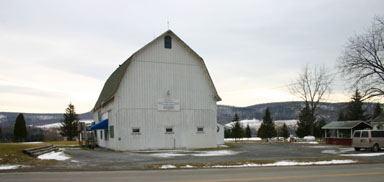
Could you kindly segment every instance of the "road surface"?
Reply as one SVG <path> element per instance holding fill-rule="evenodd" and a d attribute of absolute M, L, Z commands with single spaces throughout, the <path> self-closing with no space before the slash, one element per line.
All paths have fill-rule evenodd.
<path fill-rule="evenodd" d="M 354 164 L 350 165 L 307 166 L 279 167 L 241 168 L 217 169 L 196 169 L 174 170 L 154 170 L 132 171 L 115 171 L 59 172 L 26 172 L 0 173 L 0 182 L 19 182 L 23 181 L 34 182 L 56 182 L 69 181 L 73 182 L 77 181 L 82 182 L 114 182 L 118 181 L 141 182 L 152 182 L 156 181 L 161 182 L 226 182 L 259 181 L 290 182 L 294 181 L 317 182 L 323 181 L 352 182 L 365 182 L 384 181 L 384 164 Z"/>

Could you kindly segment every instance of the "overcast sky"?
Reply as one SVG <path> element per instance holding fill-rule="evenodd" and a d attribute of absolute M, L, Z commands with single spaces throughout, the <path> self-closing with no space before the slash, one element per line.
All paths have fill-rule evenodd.
<path fill-rule="evenodd" d="M 162 1 L 127 1 L 69 0 L 64 1 L 48 0 L 0 0 L 0 111 L 23 112 L 63 112 L 69 103 L 73 103 L 79 113 L 90 111 L 93 107 L 106 80 L 113 71 L 133 53 L 167 30 L 167 20 L 171 29 L 204 59 L 219 94 L 223 100 L 217 104 L 240 106 L 246 106 L 260 103 L 297 100 L 289 91 L 286 85 L 292 83 L 304 66 L 325 65 L 333 72 L 337 72 L 336 62 L 349 37 L 364 32 L 370 25 L 374 16 L 384 16 L 384 1 L 374 0 L 304 0 L 298 1 L 278 0 L 236 0 L 228 1 L 224 0 Z M 350 96 L 342 79 L 337 79 L 333 86 L 333 94 L 326 100 L 333 102 L 347 100 Z"/>

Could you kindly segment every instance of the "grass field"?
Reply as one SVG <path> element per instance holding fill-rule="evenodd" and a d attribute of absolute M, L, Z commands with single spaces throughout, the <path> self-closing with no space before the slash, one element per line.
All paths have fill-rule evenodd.
<path fill-rule="evenodd" d="M 0 143 L 0 165 L 3 164 L 17 164 L 30 165 L 34 165 L 45 164 L 55 162 L 52 160 L 40 160 L 35 157 L 32 157 L 23 153 L 22 150 L 25 149 L 33 147 L 48 145 L 52 144 L 57 146 L 60 147 L 75 147 L 79 144 L 75 141 L 55 141 L 55 142 L 33 143 Z"/>

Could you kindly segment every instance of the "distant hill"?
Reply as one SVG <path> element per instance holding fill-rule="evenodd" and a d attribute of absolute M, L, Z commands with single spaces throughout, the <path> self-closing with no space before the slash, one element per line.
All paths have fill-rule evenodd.
<path fill-rule="evenodd" d="M 42 113 L 23 113 L 24 117 L 26 121 L 26 125 L 31 125 L 35 126 L 56 123 L 60 122 L 63 118 L 63 113 L 46 114 Z M 8 126 L 10 125 L 14 125 L 15 120 L 19 113 L 13 112 L 0 112 L 0 125 Z M 93 119 L 92 112 L 86 112 L 88 113 L 79 114 L 79 119 L 82 120 L 91 120 Z"/>
<path fill-rule="evenodd" d="M 220 105 L 217 106 L 218 118 L 218 122 L 222 124 L 226 124 L 231 122 L 236 111 L 238 113 L 240 120 L 249 119 L 256 119 L 261 120 L 264 114 L 266 108 L 269 107 L 272 116 L 274 120 L 290 120 L 297 119 L 300 108 L 305 103 L 301 102 L 278 102 L 272 103 L 258 104 L 246 107 L 240 107 Z M 34 113 L 23 113 L 26 120 L 26 124 L 35 126 L 56 123 L 60 122 L 63 118 L 63 113 L 52 114 Z M 320 112 L 323 117 L 328 121 L 336 120 L 338 115 L 339 111 L 347 106 L 347 103 L 320 103 Z M 0 112 L 0 125 L 7 126 L 14 125 L 15 119 L 19 113 L 13 112 Z M 79 119 L 84 120 L 91 120 L 93 119 L 91 111 L 86 113 L 79 114 Z M 365 103 L 364 106 L 367 110 L 367 114 L 372 114 L 375 103 Z"/>
<path fill-rule="evenodd" d="M 304 104 L 304 102 L 277 102 L 275 103 L 258 104 L 246 107 L 238 107 L 230 106 L 218 105 L 218 122 L 222 124 L 227 124 L 233 119 L 235 112 L 237 112 L 240 120 L 251 119 L 255 118 L 261 121 L 264 114 L 266 108 L 269 107 L 271 115 L 274 120 L 289 120 L 298 119 L 298 116 L 300 109 Z M 340 110 L 344 110 L 348 103 L 320 103 L 319 110 L 320 115 L 325 118 L 327 122 L 337 120 L 338 114 Z M 375 103 L 364 103 L 364 107 L 367 109 L 367 114 L 372 114 Z"/>

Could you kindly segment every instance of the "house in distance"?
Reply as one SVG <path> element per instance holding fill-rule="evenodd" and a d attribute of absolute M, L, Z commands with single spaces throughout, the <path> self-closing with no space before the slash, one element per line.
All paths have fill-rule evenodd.
<path fill-rule="evenodd" d="M 169 29 L 132 55 L 113 72 L 106 82 L 93 109 L 95 125 L 89 130 L 96 130 L 97 141 L 99 146 L 116 150 L 172 149 L 177 148 L 210 148 L 224 142 L 224 128 L 217 123 L 217 109 L 216 102 L 221 101 L 202 58 L 195 52 L 174 33 Z"/>

